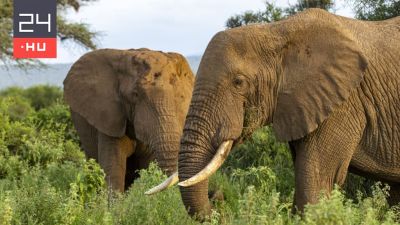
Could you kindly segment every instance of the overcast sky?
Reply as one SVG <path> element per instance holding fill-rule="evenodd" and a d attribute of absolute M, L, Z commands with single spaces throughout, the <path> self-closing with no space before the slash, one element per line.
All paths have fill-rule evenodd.
<path fill-rule="evenodd" d="M 99 0 L 82 7 L 78 13 L 71 10 L 67 12 L 67 17 L 74 21 L 83 22 L 91 25 L 91 29 L 101 33 L 98 39 L 99 48 L 138 48 L 145 47 L 157 50 L 179 52 L 187 56 L 202 54 L 208 42 L 215 33 L 221 30 L 225 29 L 225 23 L 228 17 L 249 10 L 261 10 L 265 8 L 264 0 L 117 0 Z M 53 63 L 60 63 L 73 62 L 85 52 L 77 46 L 59 44 L 58 55 L 57 59 L 46 60 L 46 62 Z M 344 0 L 336 0 L 337 3 L 335 7 L 337 14 L 352 17 L 353 14 Z M 277 6 L 287 6 L 289 3 L 294 4 L 296 0 L 275 0 Z"/>

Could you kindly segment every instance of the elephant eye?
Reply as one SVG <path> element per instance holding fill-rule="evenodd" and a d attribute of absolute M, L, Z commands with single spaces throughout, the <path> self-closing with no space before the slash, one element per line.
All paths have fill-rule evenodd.
<path fill-rule="evenodd" d="M 243 86 L 244 80 L 243 76 L 238 76 L 234 78 L 233 83 L 235 87 L 240 88 Z"/>

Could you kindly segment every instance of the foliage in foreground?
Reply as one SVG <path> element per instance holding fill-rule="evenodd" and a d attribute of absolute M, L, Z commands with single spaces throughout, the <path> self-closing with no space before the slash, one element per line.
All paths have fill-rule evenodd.
<path fill-rule="evenodd" d="M 179 189 L 175 187 L 154 196 L 144 196 L 144 191 L 166 178 L 154 163 L 149 169 L 140 171 L 141 176 L 125 194 L 112 193 L 105 187 L 104 174 L 98 164 L 92 160 L 87 161 L 79 148 L 79 144 L 71 123 L 68 109 L 61 101 L 62 92 L 45 86 L 25 90 L 21 89 L 10 89 L 0 92 L 0 224 L 160 224 L 199 224 L 187 215 L 180 198 Z M 351 196 L 338 189 L 333 190 L 330 198 L 323 198 L 318 205 L 307 206 L 303 217 L 291 214 L 294 181 L 293 168 L 290 155 L 285 144 L 277 143 L 270 128 L 263 128 L 255 133 L 250 140 L 234 150 L 221 171 L 212 177 L 210 184 L 212 193 L 224 193 L 224 202 L 215 198 L 213 202 L 214 210 L 210 220 L 205 224 L 395 224 L 399 219 L 399 211 L 394 208 L 389 208 L 386 202 L 387 187 L 376 183 L 369 192 L 352 190 Z M 349 182 L 358 189 L 364 184 L 362 179 L 358 178 Z M 47 96 L 42 98 L 29 98 L 31 92 L 42 93 L 33 96 Z"/>

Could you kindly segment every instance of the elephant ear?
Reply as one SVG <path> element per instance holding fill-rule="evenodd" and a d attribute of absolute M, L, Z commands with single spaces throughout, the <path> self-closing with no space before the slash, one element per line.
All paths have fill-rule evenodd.
<path fill-rule="evenodd" d="M 91 52 L 81 57 L 71 68 L 64 82 L 64 99 L 70 106 L 72 110 L 78 113 L 86 119 L 90 124 L 103 133 L 110 136 L 120 137 L 125 134 L 127 115 L 125 107 L 120 96 L 121 80 L 127 80 L 122 78 L 126 77 L 126 73 L 134 73 L 132 62 L 134 57 L 128 51 L 105 49 Z"/>
<path fill-rule="evenodd" d="M 296 140 L 305 136 L 316 129 L 329 115 L 349 97 L 352 91 L 359 86 L 367 66 L 367 61 L 358 44 L 347 30 L 341 26 L 339 22 L 329 19 L 304 19 L 292 18 L 296 21 L 287 20 L 280 29 L 287 38 L 287 42 L 283 49 L 281 84 L 278 91 L 277 103 L 273 121 L 273 126 L 279 140 L 286 141 Z M 287 23 L 287 29 L 284 31 L 285 23 Z"/>

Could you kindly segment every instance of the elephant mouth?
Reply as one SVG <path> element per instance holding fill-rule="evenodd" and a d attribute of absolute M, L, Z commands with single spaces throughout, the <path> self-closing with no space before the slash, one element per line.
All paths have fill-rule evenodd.
<path fill-rule="evenodd" d="M 179 182 L 178 176 L 177 172 L 172 175 L 160 184 L 148 190 L 145 194 L 149 195 L 157 193 L 162 191 L 178 183 L 178 185 L 183 187 L 187 187 L 192 186 L 203 181 L 207 179 L 219 169 L 222 165 L 229 154 L 232 148 L 234 141 L 232 140 L 227 140 L 222 143 L 218 148 L 214 156 L 208 164 L 199 172 L 195 175 L 186 180 Z"/>

